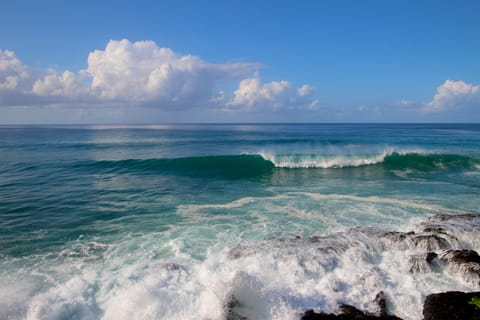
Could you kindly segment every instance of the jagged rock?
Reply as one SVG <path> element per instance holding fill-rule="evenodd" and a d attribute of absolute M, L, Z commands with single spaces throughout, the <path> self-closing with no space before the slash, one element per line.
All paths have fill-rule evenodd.
<path fill-rule="evenodd" d="M 450 263 L 469 263 L 471 262 L 476 263 L 480 263 L 480 257 L 476 251 L 472 250 L 468 250 L 464 249 L 465 250 L 448 250 L 444 253 L 442 254 L 440 258 L 444 260 L 446 260 Z"/>
<path fill-rule="evenodd" d="M 467 293 L 452 291 L 453 292 L 448 292 L 433 294 L 427 296 L 423 309 L 424 320 L 480 320 L 480 311 L 473 305 L 468 303 L 474 297 L 480 297 L 480 292 Z"/>
<path fill-rule="evenodd" d="M 312 310 L 307 310 L 301 318 L 303 320 L 402 320 L 401 318 L 391 315 L 382 315 L 378 316 L 365 313 L 350 305 L 340 305 L 340 314 L 337 315 L 333 314 L 322 313 L 317 313 Z"/>
<path fill-rule="evenodd" d="M 387 315 L 386 306 L 386 300 L 385 295 L 383 291 L 380 291 L 376 296 L 374 301 L 375 301 L 379 308 L 379 315 L 381 316 L 385 316 Z"/>
<path fill-rule="evenodd" d="M 425 256 L 425 260 L 429 263 L 431 263 L 433 260 L 434 259 L 438 256 L 435 252 L 427 252 Z"/>
<path fill-rule="evenodd" d="M 405 232 L 385 232 L 378 234 L 378 238 L 387 240 L 389 243 L 394 245 L 400 248 L 403 246 L 409 247 L 413 245 L 417 248 L 422 249 L 427 251 L 431 251 L 445 249 L 452 249 L 452 243 L 456 243 L 457 239 L 446 232 L 442 228 L 442 232 L 436 232 L 441 230 L 438 228 L 434 228 L 426 227 L 425 229 L 431 232 L 417 233 L 413 232 L 415 231 Z"/>
<path fill-rule="evenodd" d="M 386 301 L 384 292 L 380 291 L 376 296 L 374 301 L 376 302 L 379 308 L 379 314 L 377 315 L 372 314 L 364 312 L 351 305 L 343 304 L 339 306 L 340 312 L 338 315 L 332 314 L 322 313 L 324 312 L 317 313 L 313 310 L 307 310 L 301 318 L 303 320 L 403 320 L 393 315 L 388 315 L 386 309 Z"/>
<path fill-rule="evenodd" d="M 427 233 L 442 234 L 447 234 L 447 233 L 443 227 L 432 225 L 430 225 L 423 228 L 423 232 Z"/>
<path fill-rule="evenodd" d="M 419 235 L 415 235 L 413 238 L 412 236 L 412 241 L 416 247 L 418 247 L 424 249 L 428 251 L 444 249 L 448 249 L 452 247 L 451 246 L 450 244 L 445 238 L 435 234 L 423 234 Z"/>
<path fill-rule="evenodd" d="M 449 250 L 441 254 L 439 258 L 443 261 L 446 261 L 448 265 L 448 269 L 452 272 L 459 273 L 465 281 L 475 284 L 480 287 L 480 257 L 476 251 L 472 250 Z"/>

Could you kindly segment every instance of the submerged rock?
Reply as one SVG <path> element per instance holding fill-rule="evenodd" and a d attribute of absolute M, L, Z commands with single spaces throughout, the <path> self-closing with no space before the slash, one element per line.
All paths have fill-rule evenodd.
<path fill-rule="evenodd" d="M 465 293 L 461 292 L 452 291 L 450 292 L 438 293 L 427 296 L 423 309 L 424 320 L 480 320 L 480 310 L 475 307 L 474 305 L 469 303 L 473 297 L 480 297 L 480 292 Z"/>
<path fill-rule="evenodd" d="M 433 271 L 433 265 L 432 263 L 434 259 L 438 256 L 435 252 L 427 252 L 425 253 L 417 254 L 410 256 L 409 261 L 408 259 L 409 266 L 410 264 L 409 272 L 413 273 L 420 272 L 429 272 Z"/>
<path fill-rule="evenodd" d="M 237 312 L 236 308 L 240 305 L 239 301 L 234 297 L 236 296 L 231 295 L 224 304 L 225 320 L 247 320 L 247 318 Z"/>
<path fill-rule="evenodd" d="M 439 214 L 431 216 L 431 217 L 427 220 L 431 222 L 436 221 L 458 220 L 472 220 L 480 218 L 478 214 L 472 214 L 466 213 L 464 214 L 454 214 L 456 215 L 448 214 Z"/>

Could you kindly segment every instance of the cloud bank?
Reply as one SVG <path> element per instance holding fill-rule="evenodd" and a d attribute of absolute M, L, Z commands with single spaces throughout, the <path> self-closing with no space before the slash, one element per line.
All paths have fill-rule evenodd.
<path fill-rule="evenodd" d="M 168 48 L 159 47 L 154 41 L 140 41 L 134 42 L 125 39 L 118 41 L 110 40 L 104 50 L 95 50 L 88 55 L 87 68 L 79 71 L 31 70 L 20 61 L 12 51 L 0 51 L 0 105 L 7 106 L 22 105 L 26 106 L 55 104 L 67 106 L 82 103 L 93 104 L 97 106 L 104 104 L 122 104 L 147 106 L 170 110 L 186 109 L 202 107 L 243 111 L 314 108 L 317 104 L 312 86 L 306 85 L 296 88 L 286 80 L 261 83 L 258 74 L 261 64 L 256 62 L 245 62 L 209 63 L 194 55 L 181 55 Z M 230 93 L 220 89 L 225 86 L 232 87 L 239 87 Z"/>
<path fill-rule="evenodd" d="M 288 80 L 261 81 L 260 72 L 263 64 L 256 62 L 238 62 L 210 63 L 197 56 L 189 54 L 180 54 L 169 48 L 161 47 L 152 41 L 140 41 L 134 42 L 124 39 L 109 41 L 104 48 L 92 51 L 87 57 L 85 69 L 77 71 L 52 69 L 42 70 L 29 67 L 20 60 L 13 51 L 0 50 L 0 103 L 2 122 L 15 121 L 16 114 L 28 121 L 48 113 L 58 122 L 62 121 L 65 114 L 79 114 L 73 121 L 92 121 L 96 115 L 104 121 L 120 121 L 123 113 L 127 121 L 159 121 L 158 114 L 166 115 L 162 120 L 181 121 L 214 120 L 222 119 L 233 120 L 290 121 L 296 119 L 316 121 L 332 120 L 339 121 L 383 121 L 418 119 L 427 120 L 450 116 L 465 119 L 472 114 L 479 114 L 480 98 L 480 86 L 460 80 L 447 80 L 439 86 L 430 101 L 401 100 L 396 102 L 386 102 L 373 105 L 359 101 L 360 107 L 337 104 L 334 108 L 323 105 L 321 113 L 315 87 L 309 84 L 296 85 Z M 307 111 L 314 111 L 318 117 L 314 117 Z M 26 108 L 32 111 L 31 118 L 27 113 Z M 51 107 L 55 107 L 46 113 L 41 113 Z M 175 117 L 174 113 L 185 117 Z"/>

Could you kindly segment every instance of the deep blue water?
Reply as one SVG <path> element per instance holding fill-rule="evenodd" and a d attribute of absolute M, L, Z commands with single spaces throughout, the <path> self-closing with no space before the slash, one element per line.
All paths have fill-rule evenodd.
<path fill-rule="evenodd" d="M 436 213 L 476 213 L 480 211 L 480 124 L 240 124 L 228 125 L 36 126 L 0 126 L 0 279 L 4 285 L 0 292 L 0 319 L 116 319 L 137 317 L 143 319 L 222 318 L 222 292 L 238 287 L 235 281 L 252 284 L 246 290 L 276 293 L 264 300 L 265 310 L 258 306 L 250 308 L 255 315 L 275 319 L 292 319 L 299 309 L 317 306 L 304 296 L 314 295 L 318 288 L 309 293 L 300 290 L 301 282 L 312 280 L 307 272 L 293 284 L 288 282 L 275 284 L 248 263 L 228 260 L 228 251 L 243 245 L 258 246 L 266 241 L 331 234 L 359 226 L 371 226 L 388 230 L 403 230 Z M 274 257 L 265 267 L 280 273 L 285 257 Z M 435 285 L 439 288 L 469 285 L 449 279 Z M 416 306 L 403 315 L 415 318 Z M 384 275 L 394 283 L 401 280 L 395 275 Z M 343 299 L 349 299 L 349 290 L 345 289 Z M 298 298 L 291 298 L 289 290 L 293 290 Z"/>

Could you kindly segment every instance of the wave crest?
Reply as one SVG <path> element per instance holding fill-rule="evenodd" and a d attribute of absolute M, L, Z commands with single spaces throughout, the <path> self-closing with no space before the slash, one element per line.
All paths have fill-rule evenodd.
<path fill-rule="evenodd" d="M 317 154 L 293 154 L 279 155 L 268 153 L 260 153 L 263 159 L 272 162 L 277 168 L 321 168 L 325 169 L 332 168 L 358 167 L 384 163 L 387 157 L 398 156 L 403 156 L 416 154 L 421 155 L 426 155 L 426 152 L 419 150 L 407 150 L 399 151 L 392 148 L 390 149 L 386 149 L 378 153 L 364 154 L 335 154 L 331 155 Z"/>
<path fill-rule="evenodd" d="M 268 153 L 233 155 L 209 156 L 178 158 L 130 159 L 111 161 L 104 160 L 100 161 L 89 161 L 76 164 L 74 167 L 113 172 L 153 171 L 185 175 L 209 175 L 235 177 L 255 176 L 270 173 L 275 169 L 328 169 L 351 168 L 370 166 L 386 170 L 408 170 L 421 171 L 444 170 L 455 170 L 478 171 L 480 167 L 480 158 L 472 156 L 451 154 L 429 153 L 422 151 L 400 151 L 392 149 L 388 149 L 378 153 L 364 154 L 278 154 Z"/>

